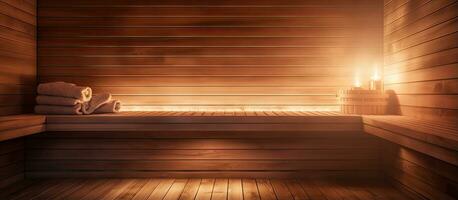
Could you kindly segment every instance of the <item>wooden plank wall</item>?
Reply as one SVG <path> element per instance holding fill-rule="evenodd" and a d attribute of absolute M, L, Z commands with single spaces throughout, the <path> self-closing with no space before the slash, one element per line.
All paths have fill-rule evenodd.
<path fill-rule="evenodd" d="M 34 95 L 36 80 L 36 0 L 0 0 L 0 115 L 13 115 L 23 113 L 31 112 L 31 108 L 34 103 Z M 24 150 L 23 139 L 14 139 L 0 142 L 0 188 L 5 187 L 24 178 Z"/>
<path fill-rule="evenodd" d="M 5 187 L 24 178 L 24 139 L 19 139 L 4 141 L 0 142 L 0 188 Z"/>
<path fill-rule="evenodd" d="M 383 157 L 386 173 L 394 185 L 403 191 L 421 199 L 458 199 L 458 174 L 456 173 L 458 170 L 458 166 L 453 165 L 402 146 L 395 144 L 386 142 L 383 146 L 384 152 Z"/>
<path fill-rule="evenodd" d="M 391 0 L 386 2 L 384 10 L 384 51 L 385 73 L 385 88 L 395 92 L 400 106 L 400 114 L 427 119 L 443 119 L 457 122 L 458 118 L 458 23 L 458 4 L 456 0 Z"/>
<path fill-rule="evenodd" d="M 44 177 L 169 177 L 177 178 L 184 177 L 246 177 L 259 178 L 276 177 L 323 176 L 332 177 L 373 178 L 380 174 L 379 140 L 360 131 L 320 131 L 298 132 L 285 131 L 281 132 L 252 132 L 230 131 L 208 132 L 186 131 L 176 132 L 168 131 L 102 132 L 87 131 L 83 132 L 48 132 L 28 137 L 26 141 L 26 176 L 31 178 Z"/>
<path fill-rule="evenodd" d="M 30 112 L 35 98 L 33 98 L 36 79 L 36 0 L 0 0 L 0 115 L 9 115 Z"/>
<path fill-rule="evenodd" d="M 416 117 L 422 119 L 449 120 L 455 123 L 458 119 L 458 59 L 458 2 L 454 0 L 385 0 L 384 11 L 384 58 L 385 88 L 393 91 L 397 99 L 399 107 L 399 114 Z M 387 172 L 387 177 L 399 188 L 423 199 L 458 199 L 458 186 L 457 167 L 413 150 L 390 143 L 386 143 L 383 147 L 385 168 Z"/>
<path fill-rule="evenodd" d="M 316 0 L 223 0 L 219 1 L 203 0 L 190 1 L 186 0 L 133 1 L 123 0 L 76 0 L 72 1 L 50 0 L 41 0 L 39 4 L 38 67 L 40 82 L 55 81 L 67 81 L 94 87 L 96 92 L 110 92 L 125 103 L 127 109 L 189 108 L 193 109 L 221 107 L 230 108 L 306 108 L 336 109 L 336 89 L 352 84 L 355 66 L 361 67 L 370 65 L 382 56 L 382 2 L 377 0 L 328 1 Z"/>

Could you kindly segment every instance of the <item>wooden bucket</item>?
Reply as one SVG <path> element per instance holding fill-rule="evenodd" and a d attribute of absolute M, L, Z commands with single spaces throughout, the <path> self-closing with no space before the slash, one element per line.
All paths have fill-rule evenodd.
<path fill-rule="evenodd" d="M 387 103 L 388 95 L 380 93 L 380 91 L 370 90 L 341 90 L 339 93 L 339 99 L 341 107 L 341 112 L 347 114 L 373 115 L 385 115 L 387 108 Z"/>

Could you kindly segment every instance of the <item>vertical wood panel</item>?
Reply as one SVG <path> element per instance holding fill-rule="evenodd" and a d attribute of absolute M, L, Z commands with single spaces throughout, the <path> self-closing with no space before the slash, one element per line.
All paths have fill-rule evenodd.
<path fill-rule="evenodd" d="M 335 95 L 338 88 L 351 84 L 355 67 L 370 64 L 381 56 L 382 36 L 382 2 L 361 0 L 353 1 L 300 1 L 296 0 L 252 1 L 231 0 L 215 1 L 202 0 L 196 1 L 175 0 L 171 1 L 89 1 L 85 0 L 67 1 L 44 0 L 39 2 L 38 69 L 40 82 L 63 80 L 95 87 L 95 92 L 112 92 L 118 98 L 124 101 L 126 109 L 147 108 L 162 106 L 177 107 L 199 107 L 221 106 L 239 109 L 249 107 L 304 107 L 335 109 L 337 103 Z"/>
<path fill-rule="evenodd" d="M 36 6 L 24 1 L 0 0 L 0 5 L 0 93 L 0 115 L 10 115 L 30 112 L 33 101 L 33 96 L 36 78 Z"/>
<path fill-rule="evenodd" d="M 426 119 L 438 119 L 454 121 L 458 119 L 457 91 L 458 71 L 458 43 L 457 30 L 458 4 L 455 0 L 420 1 L 393 0 L 390 4 L 385 6 L 385 13 L 393 13 L 385 16 L 384 36 L 385 82 L 385 88 L 394 92 L 397 96 L 395 104 L 399 105 L 399 114 Z M 394 5 L 405 4 L 399 7 Z M 394 19 L 394 15 L 399 16 Z"/>

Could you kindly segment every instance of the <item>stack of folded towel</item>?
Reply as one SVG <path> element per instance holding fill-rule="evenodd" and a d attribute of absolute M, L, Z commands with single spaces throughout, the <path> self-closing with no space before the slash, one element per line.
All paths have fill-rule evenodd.
<path fill-rule="evenodd" d="M 49 114 L 74 115 L 108 113 L 115 113 L 120 111 L 121 103 L 117 100 L 113 100 L 111 94 L 107 93 L 96 94 L 92 94 L 92 89 L 88 87 L 82 87 L 71 83 L 61 82 L 55 82 L 51 83 L 39 84 L 37 91 L 38 95 L 36 99 L 37 103 L 34 111 L 39 114 Z"/>

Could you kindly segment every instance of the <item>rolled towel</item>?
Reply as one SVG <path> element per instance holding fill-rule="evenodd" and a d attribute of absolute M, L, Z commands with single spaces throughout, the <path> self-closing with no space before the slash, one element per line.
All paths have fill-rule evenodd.
<path fill-rule="evenodd" d="M 117 100 L 111 100 L 111 101 L 103 105 L 94 111 L 94 114 L 111 113 L 118 113 L 120 111 L 121 107 L 121 102 Z"/>
<path fill-rule="evenodd" d="M 91 114 L 97 109 L 103 105 L 111 101 L 111 94 L 107 93 L 103 93 L 99 94 L 94 94 L 91 100 L 87 102 L 83 103 L 83 109 L 82 109 L 84 114 Z"/>
<path fill-rule="evenodd" d="M 53 82 L 49 83 L 44 83 L 39 85 L 37 91 L 38 94 L 52 96 L 56 96 L 73 98 L 78 99 L 82 101 L 88 101 L 90 100 L 92 96 L 92 92 L 91 88 L 87 87 L 83 87 L 77 86 L 75 84 L 63 82 Z"/>
<path fill-rule="evenodd" d="M 82 109 L 82 104 L 77 104 L 73 106 L 59 106 L 43 105 L 39 105 L 35 106 L 35 113 L 40 114 L 44 114 L 63 115 L 81 115 L 83 114 Z"/>
<path fill-rule="evenodd" d="M 42 105 L 49 105 L 68 106 L 73 106 L 75 105 L 84 103 L 82 100 L 73 98 L 64 97 L 50 96 L 42 95 L 38 95 L 36 98 L 36 100 L 37 104 Z"/>

